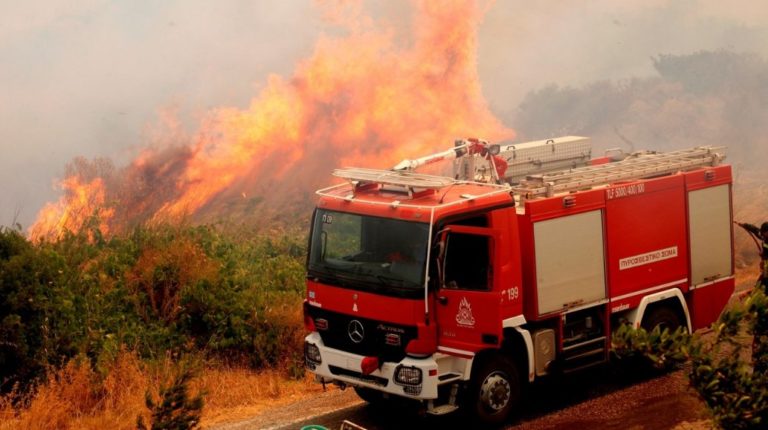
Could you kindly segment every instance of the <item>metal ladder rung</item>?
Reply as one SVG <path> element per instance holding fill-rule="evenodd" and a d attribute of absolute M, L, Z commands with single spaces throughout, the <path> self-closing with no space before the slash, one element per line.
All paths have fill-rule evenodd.
<path fill-rule="evenodd" d="M 457 183 L 452 178 L 401 171 L 395 171 L 360 168 L 343 168 L 334 170 L 333 175 L 351 181 L 371 183 L 375 183 L 413 188 L 434 189 L 439 189 Z"/>
<path fill-rule="evenodd" d="M 658 175 L 668 174 L 687 169 L 709 165 L 713 166 L 718 164 L 725 156 L 714 151 L 722 148 L 706 146 L 667 153 L 644 154 L 616 162 L 594 166 L 590 166 L 532 176 L 518 186 L 513 188 L 514 191 L 528 197 L 533 197 L 581 189 L 600 184 L 608 184 L 616 181 L 634 179 L 640 179 Z"/>
<path fill-rule="evenodd" d="M 690 160 L 674 163 L 646 163 L 640 166 L 636 166 L 632 169 L 619 169 L 615 172 L 610 171 L 602 172 L 602 174 L 593 174 L 587 177 L 603 182 L 607 180 L 618 180 L 610 178 L 617 177 L 620 179 L 633 177 L 639 175 L 645 175 L 660 172 L 675 171 L 684 168 L 694 167 L 703 165 L 700 160 Z M 552 178 L 554 182 L 563 178 Z M 572 176 L 573 180 L 577 180 L 578 176 Z M 710 160 L 708 160 L 703 164 L 710 164 Z"/>
<path fill-rule="evenodd" d="M 656 158 L 650 159 L 638 158 L 629 163 L 623 162 L 619 162 L 597 166 L 593 166 L 567 171 L 554 172 L 550 174 L 540 175 L 546 180 L 561 180 L 576 175 L 592 174 L 598 176 L 607 172 L 611 173 L 617 170 L 621 170 L 636 171 L 640 169 L 651 167 L 656 167 L 660 165 L 671 166 L 669 158 L 662 159 Z M 672 158 L 678 163 L 693 162 L 697 164 L 702 160 L 709 162 L 711 157 L 686 158 L 680 157 Z"/>

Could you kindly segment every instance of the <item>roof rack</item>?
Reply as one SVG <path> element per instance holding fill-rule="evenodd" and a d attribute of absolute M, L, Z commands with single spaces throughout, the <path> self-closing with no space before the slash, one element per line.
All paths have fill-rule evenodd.
<path fill-rule="evenodd" d="M 413 197 L 414 193 L 418 191 L 433 190 L 438 190 L 457 183 L 457 181 L 449 177 L 431 175 L 415 173 L 407 171 L 397 171 L 376 169 L 360 168 L 343 168 L 334 170 L 333 175 L 348 180 L 357 188 L 371 184 L 376 184 L 384 186 L 392 186 L 400 188 L 400 191 L 408 193 L 409 197 Z"/>
<path fill-rule="evenodd" d="M 607 185 L 617 181 L 649 178 L 705 166 L 716 166 L 725 158 L 724 154 L 719 153 L 724 147 L 704 146 L 664 153 L 648 152 L 634 153 L 621 161 L 598 165 L 570 169 L 529 176 L 518 185 L 511 187 L 515 193 L 526 199 L 541 197 L 550 197 L 557 193 L 567 192 L 590 188 L 594 186 Z"/>

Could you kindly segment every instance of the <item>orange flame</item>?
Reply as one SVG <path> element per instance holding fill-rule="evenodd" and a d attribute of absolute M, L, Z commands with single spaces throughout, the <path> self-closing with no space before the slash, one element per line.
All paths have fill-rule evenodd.
<path fill-rule="evenodd" d="M 252 100 L 248 109 L 224 108 L 212 111 L 191 142 L 162 150 L 148 149 L 108 182 L 119 184 L 106 190 L 109 200 L 117 202 L 115 210 L 104 222 L 115 231 L 132 222 L 174 220 L 184 216 L 201 217 L 246 196 L 258 196 L 260 204 L 273 206 L 306 200 L 312 191 L 330 182 L 330 169 L 343 165 L 389 168 L 402 159 L 423 155 L 447 148 L 455 137 L 479 136 L 491 140 L 509 139 L 514 134 L 492 115 L 482 94 L 476 67 L 476 31 L 484 12 L 478 3 L 454 0 L 416 2 L 413 29 L 406 47 L 398 47 L 396 30 L 363 15 L 357 2 L 331 8 L 328 15 L 343 26 L 346 36 L 321 36 L 312 55 L 299 63 L 290 79 L 272 75 L 263 91 Z M 31 231 L 59 230 L 72 224 L 64 219 L 81 210 L 82 200 L 68 192 L 57 205 L 45 207 Z"/>
<path fill-rule="evenodd" d="M 39 213 L 37 221 L 30 230 L 30 237 L 34 240 L 47 239 L 51 240 L 57 238 L 66 231 L 77 231 L 89 224 L 89 220 L 95 219 L 102 234 L 109 234 L 109 223 L 114 213 L 114 209 L 105 206 L 105 188 L 102 178 L 96 178 L 88 182 L 81 182 L 81 178 L 77 176 L 71 176 L 61 182 L 61 186 L 65 193 L 57 203 L 47 203 Z"/>

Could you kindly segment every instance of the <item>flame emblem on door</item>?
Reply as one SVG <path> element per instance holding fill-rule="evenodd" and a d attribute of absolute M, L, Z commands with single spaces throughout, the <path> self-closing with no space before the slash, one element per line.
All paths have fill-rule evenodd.
<path fill-rule="evenodd" d="M 470 327 L 475 325 L 475 319 L 472 313 L 471 305 L 467 299 L 464 296 L 459 304 L 458 312 L 456 316 L 456 321 L 459 325 L 464 326 L 470 326 Z"/>

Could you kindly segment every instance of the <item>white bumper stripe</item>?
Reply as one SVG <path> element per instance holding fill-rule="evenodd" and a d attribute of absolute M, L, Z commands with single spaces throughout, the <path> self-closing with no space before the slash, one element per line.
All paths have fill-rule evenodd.
<path fill-rule="evenodd" d="M 370 376 L 382 378 L 388 382 L 383 386 L 351 375 L 343 374 L 335 374 L 331 372 L 330 365 L 358 374 L 362 371 L 360 366 L 363 356 L 357 355 L 326 347 L 322 341 L 318 333 L 313 333 L 304 338 L 308 342 L 314 344 L 319 348 L 322 361 L 312 372 L 327 382 L 340 381 L 353 386 L 367 387 L 395 395 L 417 399 L 437 399 L 437 389 L 439 382 L 437 371 L 438 365 L 433 357 L 418 359 L 407 357 L 397 363 L 386 362 L 377 370 L 372 372 Z M 406 393 L 403 386 L 396 383 L 394 378 L 396 369 L 400 365 L 408 367 L 415 367 L 422 370 L 422 388 L 420 393 L 415 395 Z M 430 376 L 430 371 L 435 374 Z"/>

